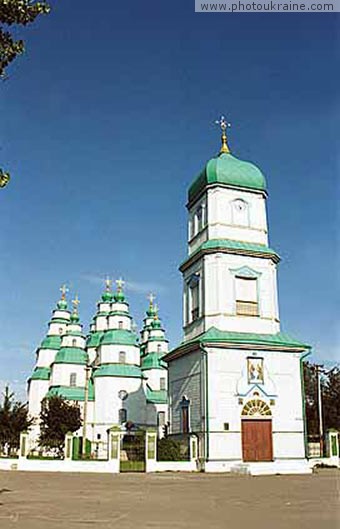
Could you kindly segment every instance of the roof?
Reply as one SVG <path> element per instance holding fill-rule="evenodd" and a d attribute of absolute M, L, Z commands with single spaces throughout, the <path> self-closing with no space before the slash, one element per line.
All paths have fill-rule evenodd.
<path fill-rule="evenodd" d="M 138 338 L 136 334 L 131 331 L 124 329 L 117 329 L 113 330 L 107 330 L 101 340 L 100 345 L 107 345 L 111 344 L 126 345 L 138 346 Z"/>
<path fill-rule="evenodd" d="M 81 401 L 85 401 L 85 387 L 55 386 L 51 386 L 46 396 L 48 398 L 54 396 L 60 396 L 66 400 Z M 94 388 L 93 383 L 90 379 L 89 383 L 88 400 L 90 401 L 94 401 Z"/>
<path fill-rule="evenodd" d="M 54 363 L 59 364 L 57 363 L 70 364 L 75 364 L 86 365 L 88 358 L 86 351 L 80 348 L 76 347 L 62 347 L 57 353 L 55 358 Z"/>
<path fill-rule="evenodd" d="M 95 331 L 88 336 L 86 344 L 87 347 L 97 347 L 99 344 L 101 339 L 105 332 L 103 331 Z"/>
<path fill-rule="evenodd" d="M 143 357 L 141 361 L 142 365 L 141 366 L 142 370 L 151 369 L 164 369 L 168 368 L 166 364 L 162 359 L 163 352 L 161 355 L 155 352 L 153 353 L 149 353 L 145 356 Z"/>
<path fill-rule="evenodd" d="M 267 334 L 248 333 L 223 331 L 211 326 L 211 329 L 191 340 L 183 342 L 175 349 L 163 357 L 167 361 L 183 351 L 183 355 L 187 349 L 191 349 L 193 345 L 216 344 L 248 345 L 251 346 L 260 346 L 277 349 L 277 348 L 305 350 L 310 350 L 310 346 L 301 342 L 285 333 Z"/>
<path fill-rule="evenodd" d="M 180 270 L 183 271 L 186 267 L 189 264 L 198 257 L 201 252 L 210 253 L 218 251 L 238 254 L 271 258 L 274 262 L 280 262 L 280 257 L 275 251 L 264 244 L 254 243 L 228 239 L 211 239 L 201 244 L 180 266 Z"/>
<path fill-rule="evenodd" d="M 167 390 L 152 390 L 148 385 L 147 388 L 147 401 L 151 403 L 160 404 L 167 404 L 168 402 Z"/>
<path fill-rule="evenodd" d="M 102 364 L 95 370 L 93 375 L 95 378 L 100 377 L 124 377 L 139 378 L 143 378 L 142 372 L 140 367 L 136 365 L 128 364 L 117 364 L 112 363 L 108 364 Z"/>
<path fill-rule="evenodd" d="M 261 191 L 266 191 L 266 181 L 264 176 L 260 169 L 252 163 L 240 160 L 229 153 L 223 153 L 218 156 L 213 158 L 208 161 L 202 171 L 195 180 L 189 189 L 189 202 L 194 201 L 208 185 L 217 184 L 232 187 L 243 188 Z"/>
<path fill-rule="evenodd" d="M 44 338 L 40 346 L 40 349 L 59 349 L 61 344 L 61 336 L 57 335 L 52 335 Z"/>
<path fill-rule="evenodd" d="M 31 377 L 30 376 L 30 380 L 49 380 L 51 372 L 51 369 L 48 367 L 35 367 L 35 368 Z"/>

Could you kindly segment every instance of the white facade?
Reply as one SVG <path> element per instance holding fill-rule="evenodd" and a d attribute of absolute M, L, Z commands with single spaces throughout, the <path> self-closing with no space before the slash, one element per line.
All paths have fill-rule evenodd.
<path fill-rule="evenodd" d="M 171 434 L 178 436 L 195 433 L 199 440 L 199 457 L 205 471 L 228 471 L 238 465 L 290 461 L 292 468 L 298 460 L 300 471 L 306 470 L 301 362 L 309 347 L 280 332 L 280 326 L 277 287 L 277 265 L 280 257 L 268 247 L 268 233 L 266 213 L 266 194 L 263 176 L 258 169 L 231 156 L 229 152 L 221 150 L 222 155 L 208 163 L 205 170 L 189 192 L 188 258 L 180 267 L 183 277 L 183 343 L 165 357 L 169 367 L 169 393 Z M 210 183 L 211 167 L 217 167 Z"/>

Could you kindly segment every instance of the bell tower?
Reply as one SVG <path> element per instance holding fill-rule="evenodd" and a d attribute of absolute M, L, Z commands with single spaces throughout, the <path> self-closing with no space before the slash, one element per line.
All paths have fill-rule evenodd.
<path fill-rule="evenodd" d="M 240 160 L 231 154 L 228 144 L 227 129 L 229 125 L 223 116 L 217 122 L 222 132 L 221 138 L 222 142 L 219 154 L 208 161 L 189 189 L 187 206 L 189 215 L 188 224 L 188 257 L 180 267 L 183 277 L 183 291 L 184 303 L 183 324 L 185 341 L 190 340 L 214 327 L 222 331 L 267 334 L 274 334 L 280 331 L 278 308 L 276 268 L 280 258 L 268 245 L 268 232 L 266 210 L 266 180 L 260 169 L 250 162 Z"/>

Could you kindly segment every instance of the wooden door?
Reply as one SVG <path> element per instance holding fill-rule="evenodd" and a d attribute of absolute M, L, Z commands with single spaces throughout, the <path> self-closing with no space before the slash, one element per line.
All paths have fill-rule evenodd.
<path fill-rule="evenodd" d="M 242 444 L 243 460 L 248 462 L 255 461 L 273 461 L 272 436 L 272 420 L 251 420 L 242 420 Z"/>

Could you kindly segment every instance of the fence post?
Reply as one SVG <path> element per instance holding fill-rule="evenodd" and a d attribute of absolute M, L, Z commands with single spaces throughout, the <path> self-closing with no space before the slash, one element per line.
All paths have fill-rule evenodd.
<path fill-rule="evenodd" d="M 69 433 L 66 434 L 65 439 L 64 456 L 64 460 L 68 460 L 68 461 L 72 460 L 73 454 L 73 445 L 72 447 L 73 441 L 73 434 L 69 432 Z"/>
<path fill-rule="evenodd" d="M 108 430 L 108 460 L 114 463 L 115 472 L 119 472 L 120 468 L 120 445 L 121 431 L 114 427 Z"/>
<path fill-rule="evenodd" d="M 147 430 L 145 440 L 146 438 L 146 472 L 152 471 L 154 466 L 156 466 L 154 464 L 157 460 L 157 432 L 154 430 Z"/>
<path fill-rule="evenodd" d="M 197 450 L 198 447 L 197 442 L 197 437 L 193 435 L 191 435 L 190 438 L 190 460 L 196 462 L 197 460 L 197 455 L 198 457 Z"/>
<path fill-rule="evenodd" d="M 327 433 L 327 454 L 328 456 L 336 466 L 339 466 L 339 432 L 335 430 L 329 430 Z"/>
<path fill-rule="evenodd" d="M 20 437 L 19 454 L 19 458 L 26 458 L 29 452 L 29 435 L 27 431 L 24 431 L 20 433 Z"/>

